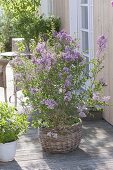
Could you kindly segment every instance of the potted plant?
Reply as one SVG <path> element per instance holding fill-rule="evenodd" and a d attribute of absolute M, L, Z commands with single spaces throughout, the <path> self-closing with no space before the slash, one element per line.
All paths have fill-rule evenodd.
<path fill-rule="evenodd" d="M 17 140 L 19 139 L 20 135 L 22 135 L 27 129 L 28 125 L 27 116 L 24 114 L 18 114 L 14 107 L 10 106 L 9 107 L 7 103 L 4 103 L 0 102 L 0 161 L 5 162 L 12 161 L 14 158 L 16 151 Z"/>
<path fill-rule="evenodd" d="M 60 33 L 55 33 L 51 39 L 45 42 L 40 42 L 34 51 L 34 55 L 31 60 L 22 57 L 18 57 L 14 59 L 13 63 L 13 67 L 16 73 L 15 77 L 20 78 L 19 85 L 23 89 L 23 93 L 27 99 L 26 102 L 31 105 L 32 105 L 33 111 L 32 123 L 34 127 L 40 127 L 40 140 L 44 151 L 52 152 L 56 153 L 67 152 L 73 150 L 78 147 L 81 139 L 81 134 L 82 122 L 79 116 L 85 116 L 85 113 L 81 112 L 79 113 L 77 108 L 81 105 L 83 105 L 83 99 L 84 93 L 82 89 L 86 82 L 86 76 L 84 71 L 86 67 L 86 63 L 79 51 L 78 42 L 69 35 L 63 31 L 59 32 Z"/>
<path fill-rule="evenodd" d="M 82 122 L 80 117 L 87 117 L 84 110 L 89 106 L 89 102 L 92 98 L 93 92 L 91 86 L 86 88 L 87 81 L 91 80 L 91 74 L 89 77 L 86 73 L 86 68 L 93 60 L 88 64 L 79 49 L 78 40 L 73 38 L 65 32 L 62 31 L 58 33 L 54 33 L 53 37 L 45 42 L 39 42 L 35 50 L 34 49 L 34 54 L 31 60 L 21 57 L 17 57 L 13 62 L 13 67 L 16 73 L 15 77 L 21 79 L 17 85 L 21 87 L 26 98 L 26 102 L 32 106 L 33 110 L 32 123 L 34 127 L 40 127 L 40 139 L 42 146 L 43 150 L 48 152 L 55 153 L 60 153 L 72 151 L 78 147 L 81 139 Z M 94 63 L 94 68 L 97 67 L 95 66 L 96 59 Z"/>

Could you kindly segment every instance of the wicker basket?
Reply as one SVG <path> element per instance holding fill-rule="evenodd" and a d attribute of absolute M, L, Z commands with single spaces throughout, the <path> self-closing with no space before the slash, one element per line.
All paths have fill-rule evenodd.
<path fill-rule="evenodd" d="M 77 124 L 75 124 L 72 126 L 65 127 L 57 129 L 41 128 L 40 131 L 40 141 L 42 145 L 42 149 L 47 152 L 54 153 L 64 153 L 75 150 L 79 145 L 81 140 L 81 138 L 82 122 L 81 122 Z"/>

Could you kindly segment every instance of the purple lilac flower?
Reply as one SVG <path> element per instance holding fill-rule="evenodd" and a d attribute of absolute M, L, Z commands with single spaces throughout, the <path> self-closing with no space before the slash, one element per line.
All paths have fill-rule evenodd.
<path fill-rule="evenodd" d="M 84 111 L 87 109 L 85 105 L 81 106 L 78 107 L 79 116 L 82 117 L 86 117 L 86 115 Z"/>
<path fill-rule="evenodd" d="M 58 104 L 52 99 L 45 99 L 40 103 L 46 105 L 48 109 L 54 109 Z"/>
<path fill-rule="evenodd" d="M 102 102 L 108 102 L 110 100 L 110 96 L 105 96 L 102 98 Z"/>
<path fill-rule="evenodd" d="M 56 37 L 61 41 L 65 41 L 66 44 L 69 43 L 73 42 L 73 40 L 71 36 L 64 31 L 63 30 L 61 31 L 54 36 Z"/>
<path fill-rule="evenodd" d="M 69 74 L 70 71 L 68 67 L 64 67 L 63 70 L 65 73 Z"/>
<path fill-rule="evenodd" d="M 97 56 L 101 54 L 101 51 L 102 53 L 107 46 L 107 39 L 103 34 L 102 37 L 101 35 L 97 41 L 97 42 L 98 47 Z"/>
<path fill-rule="evenodd" d="M 62 57 L 64 61 L 65 60 L 66 62 L 70 62 L 81 61 L 82 58 L 79 52 L 77 51 L 73 51 L 67 50 L 67 52 L 63 53 Z"/>
<path fill-rule="evenodd" d="M 31 61 L 32 61 L 33 64 L 36 64 L 37 62 L 37 61 L 36 57 L 33 56 Z"/>
<path fill-rule="evenodd" d="M 25 65 L 24 64 L 24 63 L 22 59 L 18 56 L 16 56 L 11 62 L 10 60 L 10 65 L 12 65 L 14 67 L 18 65 L 19 66 Z"/>
<path fill-rule="evenodd" d="M 76 47 L 79 51 L 80 48 L 80 45 L 79 43 Z"/>
<path fill-rule="evenodd" d="M 64 52 L 66 52 L 64 53 L 70 52 L 71 48 L 70 50 L 69 46 L 65 46 Z"/>
<path fill-rule="evenodd" d="M 58 33 L 59 32 L 54 31 L 56 32 L 53 32 L 53 37 L 56 37 Z"/>
<path fill-rule="evenodd" d="M 35 88 L 30 88 L 30 93 L 34 95 L 37 91 L 37 89 Z"/>
<path fill-rule="evenodd" d="M 79 114 L 80 117 L 86 117 L 86 114 L 85 113 L 81 111 Z"/>
<path fill-rule="evenodd" d="M 72 61 L 71 55 L 70 51 L 65 52 L 67 53 L 63 53 L 62 57 L 64 61 L 68 62 Z"/>
<path fill-rule="evenodd" d="M 99 101 L 100 99 L 99 93 L 93 93 L 93 98 L 92 96 L 93 100 L 94 100 L 97 101 L 95 100 Z"/>
<path fill-rule="evenodd" d="M 67 79 L 71 81 L 72 81 L 73 77 L 71 73 L 70 75 L 67 76 Z"/>
<path fill-rule="evenodd" d="M 78 58 L 78 61 L 81 57 L 80 53 L 78 51 L 74 51 L 73 55 L 72 53 L 73 60 L 77 60 Z"/>
<path fill-rule="evenodd" d="M 59 73 L 58 75 L 61 80 L 62 78 L 62 73 Z"/>
<path fill-rule="evenodd" d="M 37 52 L 41 53 L 46 51 L 46 47 L 45 42 L 41 42 L 43 43 L 38 43 L 36 49 Z"/>
<path fill-rule="evenodd" d="M 51 66 L 54 62 L 54 60 L 51 53 L 45 53 L 47 54 L 42 54 L 41 58 L 37 59 L 36 63 L 39 67 L 40 66 L 41 69 L 46 69 L 48 72 L 50 70 Z"/>
<path fill-rule="evenodd" d="M 72 84 L 70 80 L 68 79 L 66 79 L 64 85 L 65 90 L 66 88 L 71 87 Z"/>
<path fill-rule="evenodd" d="M 64 99 L 64 101 L 71 101 L 72 97 L 72 95 L 71 91 L 69 91 L 65 94 Z"/>

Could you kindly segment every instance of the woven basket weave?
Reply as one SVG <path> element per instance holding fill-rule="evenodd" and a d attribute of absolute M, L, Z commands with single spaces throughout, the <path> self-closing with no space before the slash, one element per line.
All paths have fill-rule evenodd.
<path fill-rule="evenodd" d="M 41 128 L 40 131 L 40 140 L 42 147 L 43 150 L 47 152 L 54 153 L 64 153 L 75 150 L 79 145 L 81 140 L 82 123 L 81 122 L 79 123 L 69 127 L 68 125 L 68 127 L 64 127 L 59 129 L 52 129 L 52 130 L 48 128 Z"/>

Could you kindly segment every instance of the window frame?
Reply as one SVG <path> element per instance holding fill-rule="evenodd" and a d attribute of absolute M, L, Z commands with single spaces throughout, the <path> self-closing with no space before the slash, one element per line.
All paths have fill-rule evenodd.
<path fill-rule="evenodd" d="M 88 4 L 84 3 L 86 4 L 81 4 L 81 0 L 69 0 L 69 11 L 70 17 L 69 15 L 70 23 L 70 33 L 73 37 L 74 34 L 79 40 L 80 38 L 80 48 L 82 53 L 82 37 L 81 32 L 84 31 L 88 31 L 88 39 L 89 53 L 87 54 L 83 53 L 83 55 L 89 58 L 90 61 L 94 56 L 94 38 L 93 21 L 93 0 L 88 0 Z M 86 29 L 81 28 L 82 21 L 81 16 L 82 18 L 81 13 L 81 6 L 88 6 L 88 30 Z"/>
<path fill-rule="evenodd" d="M 41 13 L 45 15 L 47 17 L 52 15 L 53 13 L 53 0 L 41 0 Z"/>

